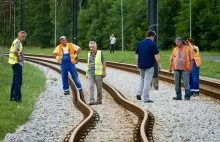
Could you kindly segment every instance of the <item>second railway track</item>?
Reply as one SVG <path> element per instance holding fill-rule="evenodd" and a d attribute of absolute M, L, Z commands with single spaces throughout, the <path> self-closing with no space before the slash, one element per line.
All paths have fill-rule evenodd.
<path fill-rule="evenodd" d="M 220 99 L 220 82 L 216 82 L 204 79 L 200 79 L 200 93 L 204 94 L 205 95 L 210 96 L 217 99 Z M 124 70 L 130 72 L 139 74 L 139 71 L 137 70 L 135 65 L 121 63 L 115 62 L 107 62 L 107 66 L 110 67 L 119 69 Z M 165 71 L 159 71 L 159 79 L 163 81 L 165 81 L 174 84 L 173 74 Z M 25 55 L 28 55 L 37 57 L 54 58 L 51 56 L 45 55 L 27 54 Z M 79 62 L 83 62 L 86 63 L 86 60 L 84 59 L 79 59 Z"/>

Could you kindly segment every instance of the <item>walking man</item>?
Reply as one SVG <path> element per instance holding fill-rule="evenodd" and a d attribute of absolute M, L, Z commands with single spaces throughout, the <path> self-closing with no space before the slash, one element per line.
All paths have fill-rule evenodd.
<path fill-rule="evenodd" d="M 199 53 L 199 49 L 198 47 L 194 45 L 194 43 L 193 39 L 189 38 L 187 40 L 188 46 L 192 49 L 194 57 L 194 60 L 191 74 L 190 75 L 189 81 L 190 87 L 191 96 L 199 96 L 199 78 L 200 66 L 202 62 L 201 63 L 201 58 Z"/>
<path fill-rule="evenodd" d="M 13 81 L 11 87 L 10 97 L 10 101 L 15 101 L 19 103 L 21 102 L 22 98 L 21 90 L 22 82 L 22 68 L 24 64 L 24 52 L 22 44 L 24 41 L 27 35 L 25 31 L 20 31 L 18 34 L 18 36 L 13 42 L 11 46 L 9 55 L 9 59 L 8 63 L 12 65 L 13 73 Z"/>
<path fill-rule="evenodd" d="M 82 101 L 84 101 L 84 95 L 83 95 L 81 83 L 79 79 L 77 71 L 75 65 L 76 61 L 76 57 L 77 57 L 81 50 L 82 49 L 78 46 L 72 43 L 67 43 L 67 40 L 65 36 L 61 36 L 60 38 L 60 42 L 61 44 L 57 46 L 53 52 L 53 56 L 56 57 L 57 61 L 60 63 L 61 69 L 62 79 L 63 85 L 64 95 L 68 95 L 69 93 L 68 73 L 69 71 L 71 75 L 74 82 L 80 93 L 80 98 L 81 96 Z"/>
<path fill-rule="evenodd" d="M 137 67 L 140 71 L 140 79 L 139 88 L 136 96 L 138 100 L 141 100 L 142 93 L 144 97 L 144 103 L 151 103 L 154 101 L 150 100 L 149 95 L 150 87 L 153 76 L 154 70 L 154 62 L 156 58 L 156 60 L 158 64 L 158 69 L 160 70 L 161 68 L 159 52 L 157 46 L 155 42 L 153 42 L 154 38 L 156 35 L 157 34 L 153 31 L 148 31 L 146 35 L 146 39 L 143 40 L 138 43 L 136 50 L 136 59 Z"/>
<path fill-rule="evenodd" d="M 106 77 L 106 64 L 104 55 L 102 51 L 98 50 L 97 49 L 97 45 L 95 41 L 90 41 L 89 44 L 90 52 L 88 52 L 88 56 L 87 67 L 86 77 L 88 77 L 90 85 L 90 92 L 89 90 L 90 96 L 90 100 L 89 105 L 100 104 L 102 104 L 102 82 L 104 77 Z M 96 84 L 97 90 L 97 100 L 95 103 L 94 94 L 94 84 Z"/>
<path fill-rule="evenodd" d="M 170 63 L 169 68 L 170 66 L 169 72 L 171 73 L 173 69 L 174 71 L 174 79 L 175 85 L 176 97 L 173 97 L 173 100 L 182 100 L 181 87 L 181 79 L 183 79 L 185 91 L 185 100 L 190 100 L 190 93 L 189 78 L 189 74 L 190 74 L 192 70 L 192 66 L 194 61 L 194 57 L 192 51 L 192 49 L 188 46 L 185 45 L 185 41 L 180 37 L 177 37 L 175 41 L 177 47 L 174 48 L 170 57 Z"/>
<path fill-rule="evenodd" d="M 114 35 L 115 34 L 112 34 L 109 40 L 110 40 L 110 54 L 113 53 L 114 55 L 114 51 L 116 40 L 116 39 Z"/>

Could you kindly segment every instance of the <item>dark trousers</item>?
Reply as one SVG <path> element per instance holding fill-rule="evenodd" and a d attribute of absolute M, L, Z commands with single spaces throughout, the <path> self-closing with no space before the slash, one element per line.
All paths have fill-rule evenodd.
<path fill-rule="evenodd" d="M 115 44 L 110 44 L 110 53 L 114 53 L 114 48 Z"/>
<path fill-rule="evenodd" d="M 19 64 L 14 64 L 13 66 L 12 64 L 13 74 L 13 80 L 11 88 L 10 99 L 14 99 L 16 101 L 21 101 L 22 97 L 21 93 L 22 79 L 22 66 Z"/>
<path fill-rule="evenodd" d="M 191 95 L 195 94 L 196 95 L 200 94 L 199 93 L 199 77 L 200 67 L 197 67 L 195 61 L 193 64 L 193 68 L 191 73 L 190 76 L 189 80 L 190 86 Z"/>

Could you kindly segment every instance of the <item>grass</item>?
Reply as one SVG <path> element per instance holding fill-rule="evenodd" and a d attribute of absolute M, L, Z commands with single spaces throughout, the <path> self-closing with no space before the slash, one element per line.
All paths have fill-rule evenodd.
<path fill-rule="evenodd" d="M 202 63 L 203 62 L 200 69 L 200 75 L 203 76 L 213 78 L 220 79 L 220 62 L 218 62 L 206 59 L 202 59 Z M 108 50 L 105 50 L 103 51 L 107 61 L 111 61 L 123 63 L 135 64 L 135 52 L 133 51 L 124 51 L 126 52 L 119 51 L 115 51 L 115 54 L 110 54 Z M 25 48 L 25 53 L 44 54 L 48 55 L 52 55 L 54 48 L 43 48 L 45 49 L 39 48 Z M 168 69 L 169 65 L 169 59 L 171 52 L 171 50 L 166 50 L 168 51 L 160 51 L 161 60 L 162 68 L 164 69 Z M 200 52 L 201 56 L 220 56 L 220 52 Z M 87 58 L 87 56 L 88 50 L 82 50 L 79 56 L 79 58 Z"/>
<path fill-rule="evenodd" d="M 10 95 L 10 89 L 12 81 L 12 69 L 11 65 L 7 63 L 7 58 L 0 56 L 0 67 L 1 73 L 0 80 L 1 84 L 0 85 L 0 113 L 1 111 L 0 120 L 0 140 L 4 138 L 7 133 L 12 133 L 21 125 L 28 121 L 30 116 L 34 109 L 34 105 L 40 94 L 45 88 L 45 83 L 46 79 L 44 75 L 38 68 L 34 66 L 29 64 L 25 64 L 23 68 L 23 75 L 22 96 L 22 103 L 17 103 L 9 101 Z"/>

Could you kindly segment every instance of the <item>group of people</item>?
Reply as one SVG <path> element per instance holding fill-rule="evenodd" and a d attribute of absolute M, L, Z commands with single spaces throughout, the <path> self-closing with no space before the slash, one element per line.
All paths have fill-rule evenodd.
<path fill-rule="evenodd" d="M 62 80 L 64 95 L 69 95 L 70 91 L 69 92 L 68 73 L 70 73 L 73 80 L 76 86 L 80 93 L 81 100 L 85 102 L 82 86 L 78 76 L 77 70 L 75 65 L 77 61 L 76 59 L 80 52 L 82 48 L 72 43 L 68 43 L 65 36 L 60 36 L 60 43 L 53 52 L 53 55 L 57 60 L 60 64 L 61 70 Z M 86 77 L 88 77 L 90 84 L 90 100 L 89 104 L 92 105 L 98 104 L 102 104 L 102 82 L 104 77 L 106 77 L 106 65 L 105 58 L 103 52 L 97 49 L 97 45 L 95 41 L 90 41 L 89 44 L 90 52 L 88 52 L 88 56 L 87 69 Z M 22 99 L 21 91 L 22 81 L 22 69 L 24 62 L 24 52 L 22 43 L 25 39 L 27 35 L 25 31 L 20 31 L 17 38 L 12 42 L 9 55 L 9 62 L 12 66 L 13 72 L 13 79 L 10 96 L 10 101 L 14 101 L 20 103 Z M 97 87 L 97 99 L 95 102 L 94 95 L 94 87 L 95 83 Z"/>
<path fill-rule="evenodd" d="M 187 39 L 186 42 L 181 37 L 177 37 L 175 41 L 176 45 L 176 47 L 174 48 L 170 57 L 170 61 L 169 70 L 170 74 L 174 69 L 174 77 L 176 96 L 172 98 L 174 99 L 172 100 L 182 100 L 181 85 L 181 81 L 182 79 L 184 83 L 185 93 L 185 100 L 190 100 L 191 96 L 199 96 L 199 72 L 201 63 L 201 58 L 199 53 L 199 49 L 196 45 L 195 47 L 193 40 L 190 38 Z M 140 77 L 141 75 L 139 86 L 136 97 L 137 97 L 137 100 L 141 100 L 141 97 L 143 94 L 144 98 L 144 102 L 147 103 L 152 103 L 153 101 L 149 99 L 149 92 L 154 70 L 154 58 L 155 58 L 158 64 L 158 69 L 161 70 L 160 58 L 157 46 L 156 45 L 153 41 L 156 34 L 154 31 L 148 31 L 145 39 L 138 43 L 136 50 L 136 60 L 137 66 L 140 70 Z"/>
<path fill-rule="evenodd" d="M 81 83 L 79 79 L 77 71 L 75 66 L 76 62 L 76 58 L 79 54 L 81 50 L 82 49 L 78 46 L 72 43 L 68 43 L 66 37 L 61 35 L 60 40 L 60 45 L 57 46 L 53 52 L 53 56 L 56 57 L 57 61 L 60 63 L 61 69 L 62 79 L 63 85 L 64 95 L 68 95 L 69 94 L 68 73 L 69 71 L 71 75 L 74 82 L 80 93 L 80 98 L 85 102 L 84 96 Z M 90 52 L 88 52 L 88 56 L 87 67 L 86 76 L 89 80 L 90 86 L 90 92 L 89 90 L 90 96 L 90 100 L 89 105 L 102 104 L 102 82 L 104 77 L 106 77 L 106 64 L 104 55 L 102 51 L 98 50 L 97 49 L 97 45 L 95 41 L 90 41 L 89 44 Z M 94 95 L 94 87 L 95 83 L 97 87 L 97 99 L 95 102 Z"/>
<path fill-rule="evenodd" d="M 193 39 L 189 39 L 185 42 L 181 37 L 177 37 L 175 41 L 177 47 L 173 49 L 170 59 L 170 68 L 169 72 L 174 71 L 176 97 L 172 98 L 175 100 L 182 100 L 181 87 L 181 78 L 184 82 L 185 92 L 185 99 L 189 101 L 191 96 L 199 96 L 199 67 L 201 63 L 201 60 L 198 47 L 194 45 Z M 144 103 L 151 103 L 153 102 L 149 97 L 149 93 L 152 80 L 154 72 L 154 66 L 155 58 L 158 65 L 158 69 L 161 70 L 160 57 L 157 45 L 154 41 L 156 34 L 154 31 L 147 31 L 146 38 L 138 43 L 135 54 L 136 54 L 136 60 L 137 68 L 140 72 L 140 79 L 139 86 L 136 97 L 140 101 L 143 94 L 144 98 Z M 75 65 L 77 61 L 76 58 L 80 54 L 81 48 L 73 43 L 68 43 L 66 36 L 60 36 L 60 43 L 53 52 L 53 55 L 57 60 L 60 64 L 61 70 L 62 80 L 64 95 L 68 95 L 70 93 L 69 88 L 68 77 L 68 73 L 70 73 L 74 82 L 80 93 L 80 98 L 85 102 L 82 86 Z M 90 100 L 89 105 L 93 105 L 102 104 L 102 84 L 103 80 L 106 76 L 106 66 L 105 57 L 102 51 L 97 49 L 97 45 L 95 41 L 90 41 L 89 44 L 90 51 L 88 52 L 87 65 L 86 76 L 89 80 L 89 88 Z M 20 31 L 17 38 L 13 42 L 10 49 L 9 58 L 9 63 L 12 64 L 13 74 L 13 80 L 11 88 L 10 99 L 12 101 L 21 102 L 22 97 L 21 93 L 22 79 L 22 69 L 24 62 L 24 55 L 22 43 L 25 39 L 27 35 L 25 31 Z M 113 33 L 111 37 L 110 36 L 111 46 L 114 47 L 116 40 Z M 95 83 L 97 87 L 97 97 L 96 102 L 94 96 L 94 87 Z M 113 52 L 114 54 L 114 49 L 113 47 Z"/>
<path fill-rule="evenodd" d="M 174 79 L 175 85 L 176 97 L 173 97 L 173 100 L 182 100 L 181 85 L 181 80 L 183 80 L 185 91 L 185 97 L 184 95 L 185 100 L 190 100 L 191 96 L 198 96 L 199 94 L 199 72 L 201 63 L 201 58 L 199 53 L 199 49 L 196 45 L 195 47 L 193 40 L 190 38 L 187 39 L 186 42 L 181 37 L 177 37 L 175 41 L 177 47 L 174 48 L 170 57 L 170 61 L 169 70 L 170 74 L 174 69 Z"/>

